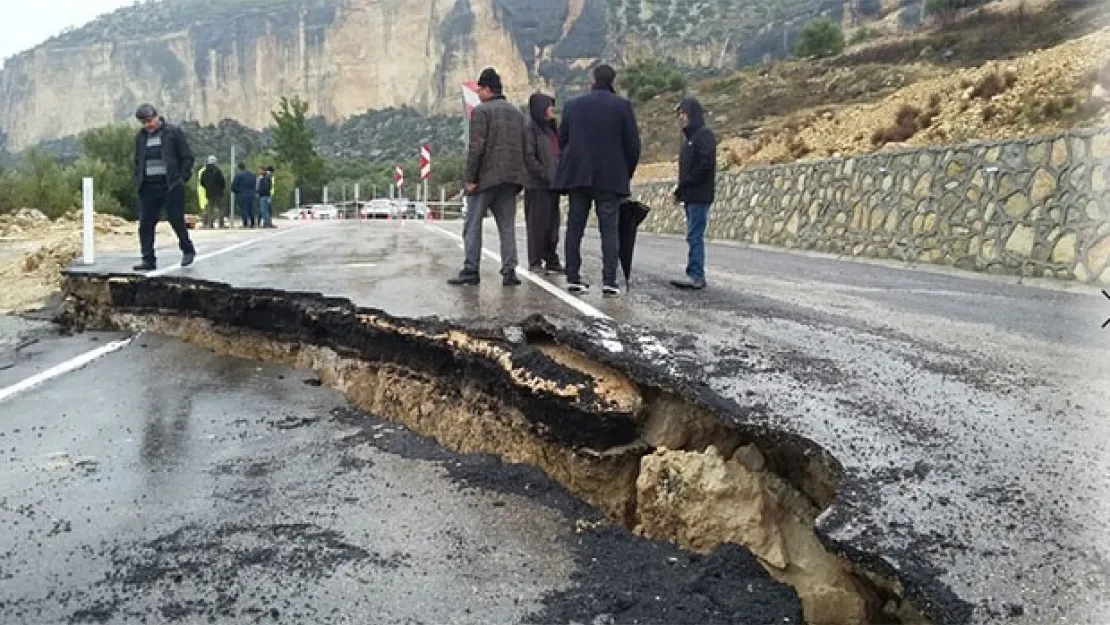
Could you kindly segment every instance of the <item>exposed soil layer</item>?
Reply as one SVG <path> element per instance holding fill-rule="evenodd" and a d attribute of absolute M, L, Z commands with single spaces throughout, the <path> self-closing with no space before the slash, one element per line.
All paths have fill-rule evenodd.
<path fill-rule="evenodd" d="M 823 537 L 816 520 L 823 514 L 850 514 L 837 499 L 842 477 L 838 462 L 812 441 L 773 430 L 701 386 L 690 384 L 657 365 L 646 351 L 616 348 L 581 330 L 535 316 L 504 330 L 465 328 L 433 319 L 407 320 L 317 294 L 237 289 L 222 284 L 182 279 L 69 274 L 61 320 L 71 327 L 147 331 L 179 337 L 222 353 L 315 370 L 322 382 L 343 392 L 359 409 L 397 421 L 457 452 L 494 454 L 509 463 L 535 466 L 608 517 L 647 538 L 667 541 L 697 553 L 710 554 L 723 545 L 740 544 L 776 579 L 791 585 L 803 602 L 806 621 L 813 624 L 965 622 L 969 609 L 933 580 L 905 579 L 877 554 L 863 554 Z M 713 556 L 723 572 L 738 552 L 725 550 Z M 723 574 L 707 573 L 698 584 L 712 586 Z"/>

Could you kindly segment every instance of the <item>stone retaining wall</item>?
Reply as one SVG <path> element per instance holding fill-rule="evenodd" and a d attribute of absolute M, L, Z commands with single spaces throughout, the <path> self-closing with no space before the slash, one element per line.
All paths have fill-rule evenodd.
<path fill-rule="evenodd" d="M 709 238 L 768 244 L 854 256 L 925 262 L 993 273 L 1056 278 L 1110 285 L 1110 128 L 1069 132 L 1054 136 L 921 149 L 759 168 L 718 175 L 718 196 L 710 217 Z M 634 195 L 654 209 L 642 227 L 651 232 L 685 234 L 683 212 L 669 200 L 673 183 L 655 183 L 635 188 Z"/>

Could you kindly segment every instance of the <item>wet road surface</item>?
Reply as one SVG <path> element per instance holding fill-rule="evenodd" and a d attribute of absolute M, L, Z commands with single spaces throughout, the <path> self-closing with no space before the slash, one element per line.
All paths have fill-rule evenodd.
<path fill-rule="evenodd" d="M 686 248 L 680 239 L 640 235 L 632 293 L 618 300 L 558 298 L 531 282 L 504 290 L 491 260 L 484 259 L 481 287 L 454 289 L 443 284 L 462 262 L 457 225 L 377 222 L 310 225 L 204 260 L 177 274 L 250 286 L 321 292 L 400 315 L 516 321 L 531 313 L 603 315 L 653 331 L 670 348 L 673 366 L 742 404 L 762 403 L 777 426 L 808 436 L 832 451 L 845 466 L 855 506 L 848 517 L 822 519 L 833 536 L 883 556 L 897 567 L 934 579 L 974 607 L 973 622 L 1084 623 L 1100 621 L 1108 606 L 1099 589 L 1110 586 L 1110 456 L 1105 452 L 1110 433 L 1110 331 L 1098 330 L 1110 307 L 1095 289 L 1045 289 L 967 274 L 939 273 L 727 245 L 709 246 L 709 290 L 695 293 L 674 292 L 666 281 L 681 274 Z M 19 445 L 0 437 L 0 446 L 21 451 L 4 473 L 8 492 L 23 491 L 18 505 L 5 500 L 0 513 L 18 521 L 17 506 L 58 498 L 49 448 L 22 451 L 36 416 L 63 410 L 36 404 L 45 395 L 65 396 L 78 376 L 105 375 L 109 380 L 88 383 L 107 392 L 96 412 L 111 425 L 129 422 L 110 390 L 146 371 L 151 384 L 175 379 L 180 362 L 197 362 L 187 374 L 204 393 L 180 393 L 166 387 L 163 405 L 210 393 L 254 394 L 234 400 L 247 423 L 234 427 L 236 416 L 208 412 L 187 422 L 215 440 L 260 437 L 254 449 L 224 461 L 308 456 L 279 463 L 294 470 L 278 471 L 281 497 L 269 507 L 277 525 L 304 523 L 282 518 L 292 508 L 310 508 L 313 494 L 348 515 L 366 514 L 366 502 L 347 502 L 311 487 L 329 470 L 310 453 L 282 449 L 290 430 L 311 438 L 303 446 L 343 440 L 341 426 L 318 416 L 343 405 L 335 396 L 305 411 L 318 417 L 312 427 L 287 430 L 266 426 L 267 414 L 295 413 L 306 387 L 292 374 L 260 386 L 208 371 L 258 365 L 236 364 L 166 341 L 158 349 L 190 353 L 147 362 L 151 348 L 129 348 L 9 402 L 0 428 L 11 438 L 11 423 L 22 422 Z M 220 510 L 197 522 L 204 532 L 245 525 L 212 496 L 217 483 L 231 479 L 214 470 L 218 444 L 209 443 L 206 452 L 179 461 L 182 492 L 165 494 L 169 505 L 142 508 L 164 521 L 198 483 L 208 484 L 209 501 L 194 496 L 195 509 Z M 541 550 L 553 559 L 516 589 L 523 606 L 568 584 L 573 558 L 553 547 Z M 70 456 L 106 457 L 103 445 L 125 454 L 121 431 L 88 431 L 92 449 L 69 451 Z M 96 499 L 90 494 L 74 495 L 87 507 L 132 506 L 117 483 Z M 40 554 L 21 539 L 3 550 L 16 561 L 35 562 L 63 552 Z M 538 535 L 557 535 L 559 521 L 531 513 L 502 520 L 509 527 L 528 515 Z M 162 539 L 172 522 L 152 531 L 127 525 L 128 543 Z M 584 243 L 587 278 L 599 284 L 596 236 Z M 23 358 L 23 371 L 49 358 L 62 360 L 72 344 L 64 340 L 37 358 Z M 371 477 L 340 474 L 335 492 L 372 488 Z M 342 592 L 334 574 L 311 588 L 314 598 Z M 105 257 L 97 269 L 127 270 L 133 259 Z M 23 586 L 48 592 L 58 568 Z M 130 420 L 140 441 L 145 408 L 136 408 Z M 8 605 L 37 610 L 51 602 L 41 598 Z M 512 621 L 525 612 L 502 608 L 488 614 Z M 357 543 L 363 551 L 389 555 L 388 545 Z M 88 546 L 101 538 L 78 528 L 76 542 Z M 495 232 L 486 228 L 486 249 L 497 249 Z M 116 465 L 94 464 L 100 480 Z M 29 485 L 24 479 L 34 466 L 41 476 Z M 253 504 L 239 513 L 243 519 L 259 510 Z M 141 452 L 134 451 L 131 467 L 141 467 Z M 530 563 L 536 554 L 519 553 L 519 562 Z M 375 467 L 401 461 L 374 458 Z M 417 617 L 440 623 L 432 611 Z M 134 469 L 117 479 L 136 480 Z"/>

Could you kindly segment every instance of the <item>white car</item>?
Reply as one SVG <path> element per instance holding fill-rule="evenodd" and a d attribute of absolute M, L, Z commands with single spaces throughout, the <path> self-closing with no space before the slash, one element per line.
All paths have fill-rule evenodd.
<path fill-rule="evenodd" d="M 395 212 L 391 201 L 387 199 L 375 199 L 362 205 L 359 210 L 360 217 L 368 219 L 388 219 L 394 216 Z"/>
<path fill-rule="evenodd" d="M 330 204 L 315 204 L 308 208 L 310 209 L 313 219 L 321 220 L 338 219 L 339 215 L 339 211 L 338 208 Z"/>

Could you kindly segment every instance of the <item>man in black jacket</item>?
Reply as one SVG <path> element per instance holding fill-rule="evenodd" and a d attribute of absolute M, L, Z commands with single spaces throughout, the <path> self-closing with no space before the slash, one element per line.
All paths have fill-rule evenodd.
<path fill-rule="evenodd" d="M 225 194 L 227 190 L 226 178 L 218 165 L 218 159 L 214 155 L 208 157 L 207 164 L 201 174 L 199 182 L 201 187 L 204 188 L 208 204 L 204 213 L 203 221 L 206 228 L 213 228 L 217 218 L 221 229 L 226 227 L 227 213 L 225 209 Z"/>
<path fill-rule="evenodd" d="M 596 208 L 602 243 L 603 269 L 603 296 L 616 297 L 620 295 L 617 279 L 619 247 L 619 208 L 621 199 L 630 195 L 630 182 L 638 165 L 641 151 L 641 144 L 634 111 L 629 101 L 614 93 L 615 71 L 609 65 L 600 65 L 593 71 L 593 87 L 590 93 L 570 100 L 565 107 L 559 129 L 560 160 L 552 188 L 570 195 L 565 247 L 565 268 L 569 291 L 578 294 L 586 293 L 590 286 L 581 279 L 581 244 L 592 203 Z"/>
<path fill-rule="evenodd" d="M 240 215 L 244 228 L 254 228 L 257 222 L 254 209 L 257 192 L 257 180 L 254 174 L 248 170 L 245 163 L 241 162 L 238 165 L 238 172 L 232 180 L 232 192 L 235 198 L 236 207 Z"/>
<path fill-rule="evenodd" d="M 688 261 L 686 269 L 686 279 L 672 281 L 673 286 L 683 289 L 701 289 L 706 286 L 705 271 L 705 248 L 704 239 L 710 208 L 715 198 L 716 152 L 716 139 L 714 133 L 705 125 L 704 110 L 698 101 L 691 97 L 683 100 L 675 109 L 683 129 L 683 141 L 679 158 L 679 181 L 674 193 L 675 203 L 684 203 L 687 224 Z"/>
<path fill-rule="evenodd" d="M 190 239 L 185 219 L 185 186 L 192 175 L 195 159 L 184 134 L 179 127 L 168 124 L 151 104 L 143 104 L 136 110 L 136 117 L 143 126 L 136 137 L 133 175 L 140 199 L 139 231 L 142 259 L 133 269 L 137 271 L 148 271 L 156 269 L 155 232 L 163 208 L 178 239 L 182 255 L 181 266 L 190 266 L 195 258 L 195 247 Z"/>
<path fill-rule="evenodd" d="M 272 180 L 270 169 L 264 167 L 259 169 L 258 189 L 260 216 L 260 225 L 264 228 L 273 228 L 272 215 Z"/>

